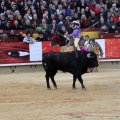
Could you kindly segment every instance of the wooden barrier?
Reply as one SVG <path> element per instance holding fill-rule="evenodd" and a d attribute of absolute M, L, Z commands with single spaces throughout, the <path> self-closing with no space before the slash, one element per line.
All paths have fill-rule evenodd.
<path fill-rule="evenodd" d="M 99 38 L 105 39 L 106 38 L 120 38 L 120 33 L 100 33 L 99 36 Z"/>
<path fill-rule="evenodd" d="M 21 41 L 17 38 L 19 37 L 7 37 L 7 41 L 10 42 L 19 42 Z"/>

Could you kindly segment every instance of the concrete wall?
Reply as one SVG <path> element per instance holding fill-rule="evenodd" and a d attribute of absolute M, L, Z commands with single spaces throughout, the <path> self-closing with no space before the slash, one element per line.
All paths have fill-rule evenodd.
<path fill-rule="evenodd" d="M 0 69 L 0 73 L 4 73 L 2 74 L 7 73 L 23 73 L 27 72 L 25 73 L 29 72 L 33 72 L 44 71 L 44 70 L 41 64 L 36 64 L 38 65 L 23 65 L 9 66 L 1 66 Z M 117 68 L 118 69 L 119 68 L 120 70 L 120 61 L 113 61 L 109 62 L 108 61 L 104 62 L 100 62 L 99 68 L 102 69 L 100 68 L 104 69 L 108 68 L 107 69 L 111 68 L 116 69 Z"/>
<path fill-rule="evenodd" d="M 43 69 L 42 65 L 23 65 L 25 66 L 21 65 L 23 66 L 7 66 L 3 67 L 5 66 L 0 67 L 0 73 L 24 73 L 27 72 L 25 73 L 30 72 L 36 72 L 44 70 Z"/>
<path fill-rule="evenodd" d="M 107 62 L 100 62 L 100 63 L 99 67 L 102 68 L 114 68 L 112 69 L 116 68 L 120 68 L 120 61 L 109 61 L 111 62 L 105 61 Z"/>

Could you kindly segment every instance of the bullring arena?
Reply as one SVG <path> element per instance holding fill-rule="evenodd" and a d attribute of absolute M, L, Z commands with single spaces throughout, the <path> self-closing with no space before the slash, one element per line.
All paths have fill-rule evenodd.
<path fill-rule="evenodd" d="M 15 68 L 16 70 L 14 71 L 14 67 L 9 69 L 2 69 L 0 76 L 0 120 L 120 120 L 120 66 L 119 62 L 112 62 L 109 64 L 105 64 L 101 63 L 99 70 L 99 72 L 95 72 L 83 75 L 84 83 L 87 89 L 86 91 L 82 90 L 78 80 L 76 85 L 77 89 L 72 91 L 72 75 L 68 73 L 64 73 L 60 72 L 56 75 L 55 79 L 59 89 L 55 89 L 50 81 L 52 90 L 47 90 L 46 85 L 45 76 L 44 78 L 45 73 L 42 68 L 42 66 L 32 66 L 28 69 L 22 68 Z"/>

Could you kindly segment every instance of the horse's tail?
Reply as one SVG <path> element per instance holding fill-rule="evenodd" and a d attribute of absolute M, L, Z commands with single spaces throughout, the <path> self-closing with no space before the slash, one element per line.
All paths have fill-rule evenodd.
<path fill-rule="evenodd" d="M 103 52 L 103 51 L 99 43 L 97 42 L 95 42 L 96 44 L 99 48 L 100 54 L 99 54 L 101 57 L 102 58 L 104 53 Z"/>

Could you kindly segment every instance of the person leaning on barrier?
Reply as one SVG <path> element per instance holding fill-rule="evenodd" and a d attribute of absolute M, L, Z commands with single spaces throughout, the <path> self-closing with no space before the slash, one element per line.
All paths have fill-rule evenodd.
<path fill-rule="evenodd" d="M 28 32 L 27 31 L 26 36 L 23 40 L 23 42 L 33 44 L 35 42 L 37 41 L 31 37 L 30 38 L 31 34 L 32 33 Z"/>
<path fill-rule="evenodd" d="M 74 21 L 72 22 L 73 24 L 73 31 L 70 35 L 69 33 L 69 37 L 72 37 L 74 39 L 69 41 L 71 42 L 68 43 L 68 45 L 73 45 L 74 43 L 75 49 L 77 49 L 79 41 L 81 37 L 81 34 L 80 25 L 79 21 Z"/>
<path fill-rule="evenodd" d="M 36 41 L 39 41 L 37 42 L 42 41 L 46 41 L 46 40 L 43 35 L 43 32 L 41 31 L 37 33 L 40 35 L 36 38 Z"/>
<path fill-rule="evenodd" d="M 2 41 L 1 39 L 2 42 L 7 42 L 7 34 L 4 33 L 3 29 L 0 29 L 0 37 L 2 37 Z"/>
<path fill-rule="evenodd" d="M 88 46 L 89 46 L 91 42 L 88 34 L 87 36 L 86 34 L 85 38 L 84 47 L 88 48 Z"/>

